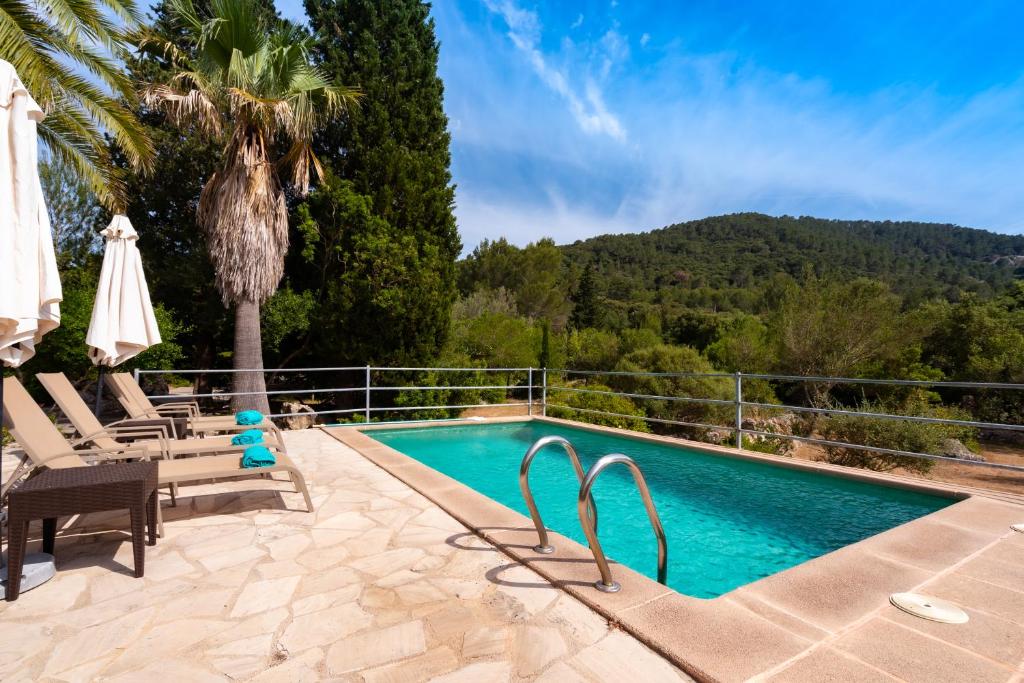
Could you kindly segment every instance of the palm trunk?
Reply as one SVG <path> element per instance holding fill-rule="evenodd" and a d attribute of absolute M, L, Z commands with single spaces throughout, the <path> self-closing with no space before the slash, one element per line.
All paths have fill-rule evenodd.
<path fill-rule="evenodd" d="M 251 394 L 233 397 L 232 406 L 235 411 L 250 409 L 255 409 L 266 415 L 270 413 L 263 367 L 259 304 L 253 301 L 242 301 L 237 304 L 235 312 L 234 365 L 235 370 L 254 370 L 250 372 L 236 372 L 234 376 L 234 392 Z"/>

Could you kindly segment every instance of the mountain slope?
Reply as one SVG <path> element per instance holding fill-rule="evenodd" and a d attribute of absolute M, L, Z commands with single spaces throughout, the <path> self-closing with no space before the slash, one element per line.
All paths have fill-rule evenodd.
<path fill-rule="evenodd" d="M 731 291 L 756 292 L 778 272 L 799 278 L 808 266 L 821 275 L 844 278 L 863 276 L 885 280 L 898 292 L 912 299 L 940 296 L 954 298 L 963 290 L 987 294 L 1001 289 L 1017 277 L 1024 277 L 1024 236 L 1012 236 L 942 224 L 906 222 L 849 221 L 743 213 L 714 217 L 674 225 L 647 233 L 600 236 L 561 247 L 571 263 L 580 267 L 591 262 L 605 283 L 609 299 L 674 300 L 696 306 L 695 293 L 714 291 L 717 299 Z"/>

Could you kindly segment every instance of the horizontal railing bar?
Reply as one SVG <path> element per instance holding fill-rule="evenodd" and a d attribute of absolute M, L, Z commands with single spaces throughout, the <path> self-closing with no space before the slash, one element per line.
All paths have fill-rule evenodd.
<path fill-rule="evenodd" d="M 705 399 L 693 397 L 672 397 L 655 395 L 637 394 L 622 392 L 594 390 L 555 386 L 548 385 L 548 393 L 555 391 L 566 391 L 580 393 L 610 395 L 637 398 L 655 400 L 662 400 L 688 402 L 704 404 L 727 405 L 735 405 L 735 401 L 726 399 Z"/>
<path fill-rule="evenodd" d="M 367 409 L 372 412 L 405 411 L 412 410 L 459 409 L 477 408 L 484 407 L 517 407 L 528 406 L 530 403 L 523 402 L 519 403 L 479 404 L 451 405 L 410 406 L 374 407 Z M 366 407 L 359 409 L 365 411 Z"/>
<path fill-rule="evenodd" d="M 353 387 L 351 388 L 296 389 L 274 390 L 251 392 L 230 392 L 216 393 L 147 395 L 147 398 L 155 400 L 180 400 L 192 398 L 208 398 L 242 396 L 261 395 L 289 395 L 327 393 L 339 393 L 364 391 L 366 387 Z"/>
<path fill-rule="evenodd" d="M 253 373 L 258 372 L 274 374 L 280 373 L 301 372 L 353 371 L 365 371 L 365 366 L 353 366 L 351 367 L 316 367 L 312 368 L 246 369 L 137 369 L 138 374 L 214 374 Z"/>
<path fill-rule="evenodd" d="M 414 367 L 379 367 L 371 366 L 370 370 L 375 372 L 384 371 L 442 371 L 465 372 L 526 372 L 531 369 L 524 367 L 522 368 L 458 368 L 424 367 L 420 368 Z"/>
<path fill-rule="evenodd" d="M 756 435 L 773 438 L 782 438 L 823 445 L 860 450 L 878 452 L 893 455 L 954 462 L 960 464 L 990 467 L 1015 471 L 1024 471 L 1024 467 L 1000 463 L 970 460 L 953 457 L 928 454 L 855 444 L 801 436 L 744 429 L 743 434 L 748 435 Z"/>
<path fill-rule="evenodd" d="M 788 410 L 807 413 L 854 416 L 935 424 L 942 424 L 990 429 L 1001 429 L 1013 431 L 1024 431 L 1024 425 L 1011 425 L 1000 423 L 994 423 L 919 416 L 900 415 L 859 411 L 772 404 L 742 401 L 741 405 L 753 407 Z"/>
<path fill-rule="evenodd" d="M 984 388 L 1001 389 L 1024 390 L 1024 384 L 1014 383 L 943 381 L 855 378 L 808 376 L 756 374 L 742 374 L 742 379 L 760 379 L 782 381 L 811 382 L 841 384 L 875 384 L 897 386 L 939 387 L 958 388 Z"/>
<path fill-rule="evenodd" d="M 278 418 L 299 417 L 311 415 L 324 415 L 335 414 L 356 413 L 360 413 L 364 412 L 364 407 L 348 409 L 337 409 L 318 411 L 291 413 L 287 413 L 273 414 L 264 416 L 270 418 Z"/>
<path fill-rule="evenodd" d="M 549 404 L 548 408 L 552 407 L 563 408 L 579 412 L 621 417 L 633 419 L 637 419 L 664 424 L 668 424 L 713 429 L 722 429 L 728 431 L 735 431 L 734 427 L 716 425 L 663 419 L 639 415 L 632 415 L 613 412 L 579 408 L 561 404 Z"/>
<path fill-rule="evenodd" d="M 537 385 L 532 386 L 528 385 L 489 385 L 467 386 L 447 386 L 440 385 L 436 386 L 397 386 L 393 387 L 387 386 L 369 386 L 370 391 L 404 391 L 427 390 L 470 390 L 477 389 L 481 390 L 492 389 L 522 389 L 537 388 Z"/>
<path fill-rule="evenodd" d="M 547 372 L 552 373 L 578 374 L 587 375 L 641 376 L 685 377 L 724 378 L 735 378 L 735 374 L 731 373 L 690 373 L 668 372 L 602 371 L 580 370 L 558 369 L 548 369 Z"/>

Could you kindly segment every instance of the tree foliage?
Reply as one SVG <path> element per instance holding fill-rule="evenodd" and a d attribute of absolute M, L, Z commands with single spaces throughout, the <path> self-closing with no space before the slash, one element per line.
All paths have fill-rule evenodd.
<path fill-rule="evenodd" d="M 27 0 L 4 0 L 0 5 L 0 54 L 13 65 L 28 90 L 44 110 L 46 117 L 38 126 L 39 135 L 49 152 L 63 164 L 74 169 L 90 192 L 108 208 L 122 209 L 126 202 L 125 188 L 121 176 L 113 162 L 105 135 L 109 134 L 135 170 L 149 169 L 153 155 L 152 143 L 130 108 L 136 100 L 136 84 L 121 70 L 119 62 L 128 58 L 131 41 L 127 34 L 139 26 L 141 15 L 134 0 L 84 0 L 38 3 Z"/>

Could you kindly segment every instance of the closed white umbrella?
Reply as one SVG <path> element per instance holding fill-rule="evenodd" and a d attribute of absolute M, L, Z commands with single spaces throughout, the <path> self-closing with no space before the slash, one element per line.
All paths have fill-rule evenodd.
<path fill-rule="evenodd" d="M 161 341 L 137 245 L 138 236 L 126 215 L 116 215 L 102 234 L 106 237 L 106 245 L 92 317 L 86 338 L 90 359 L 101 368 L 118 365 Z"/>
<path fill-rule="evenodd" d="M 37 124 L 45 115 L 25 88 L 10 63 L 0 60 L 0 361 L 11 367 L 17 367 L 35 355 L 35 346 L 44 334 L 58 327 L 60 322 L 59 304 L 62 294 L 54 251 L 52 234 L 38 174 Z"/>
<path fill-rule="evenodd" d="M 17 367 L 35 356 L 35 347 L 45 334 L 60 325 L 59 305 L 62 295 L 49 220 L 38 173 L 37 123 L 44 118 L 44 113 L 28 92 L 9 62 L 0 59 L 0 361 L 4 366 Z M 55 572 L 52 556 L 44 552 L 26 556 L 23 567 L 22 591 L 34 588 L 52 577 Z M 0 571 L 0 580 L 6 581 L 6 565 Z M 0 382 L 0 407 L 3 400 Z"/>

